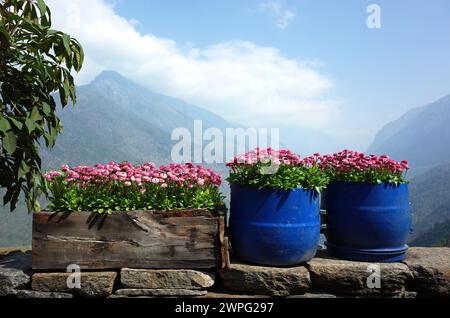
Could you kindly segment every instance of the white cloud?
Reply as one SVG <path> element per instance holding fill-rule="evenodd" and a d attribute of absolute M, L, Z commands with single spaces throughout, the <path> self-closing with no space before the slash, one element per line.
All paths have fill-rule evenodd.
<path fill-rule="evenodd" d="M 268 14 L 276 20 L 277 27 L 283 30 L 287 28 L 290 23 L 295 19 L 296 15 L 295 11 L 290 9 L 285 9 L 279 1 L 280 0 L 269 0 L 264 2 L 259 5 L 259 9 L 263 12 Z"/>
<path fill-rule="evenodd" d="M 47 0 L 52 12 L 54 27 L 62 30 L 77 38 L 82 44 L 85 50 L 86 60 L 83 70 L 77 78 L 78 83 L 86 83 L 93 79 L 100 71 L 107 69 L 115 70 L 127 77 L 163 94 L 180 98 L 213 111 L 231 121 L 248 125 L 304 125 L 320 128 L 336 118 L 338 113 L 334 102 L 322 96 L 333 86 L 333 81 L 323 75 L 307 60 L 291 59 L 284 57 L 278 49 L 259 46 L 251 42 L 235 41 L 220 43 L 203 48 L 196 47 L 191 44 L 182 48 L 173 40 L 160 38 L 151 34 L 141 34 L 136 29 L 134 23 L 116 14 L 113 7 L 100 0 L 75 0 L 69 1 Z"/>
<path fill-rule="evenodd" d="M 133 18 L 129 20 L 129 23 L 134 26 L 138 26 L 142 25 L 142 22 L 134 18 Z"/>

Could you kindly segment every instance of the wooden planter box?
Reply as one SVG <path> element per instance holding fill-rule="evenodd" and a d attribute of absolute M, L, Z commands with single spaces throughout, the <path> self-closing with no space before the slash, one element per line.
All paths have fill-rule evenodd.
<path fill-rule="evenodd" d="M 143 211 L 115 212 L 110 215 L 104 215 L 88 212 L 75 212 L 59 213 L 41 212 L 33 214 L 32 255 L 32 266 L 34 270 L 65 270 L 69 264 L 77 264 L 83 269 L 117 269 L 126 267 L 137 268 L 213 268 L 221 266 L 224 253 L 224 222 L 223 217 L 213 217 L 207 209 L 191 209 L 189 210 L 163 211 Z"/>

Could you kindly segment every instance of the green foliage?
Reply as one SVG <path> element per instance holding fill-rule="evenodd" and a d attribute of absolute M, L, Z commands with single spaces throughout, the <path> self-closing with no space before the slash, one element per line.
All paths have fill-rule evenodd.
<path fill-rule="evenodd" d="M 387 182 L 396 186 L 400 184 L 405 184 L 409 182 L 405 178 L 405 173 L 399 172 L 393 172 L 388 169 L 368 169 L 360 171 L 354 170 L 348 172 L 344 172 L 331 168 L 325 169 L 329 177 L 332 182 L 343 182 L 366 183 L 379 184 Z"/>
<path fill-rule="evenodd" d="M 205 186 L 181 187 L 174 184 L 170 184 L 165 188 L 155 184 L 147 183 L 143 186 L 139 186 L 132 184 L 126 187 L 123 182 L 114 182 L 92 185 L 80 184 L 66 181 L 64 176 L 54 178 L 51 182 L 46 180 L 43 182 L 51 194 L 48 209 L 56 212 L 79 211 L 91 211 L 99 213 L 111 213 L 115 211 L 148 210 L 167 210 L 193 208 L 206 208 L 217 214 L 223 214 L 226 208 L 223 202 L 223 198 L 218 187 L 214 186 Z"/>
<path fill-rule="evenodd" d="M 24 192 L 28 210 L 40 210 L 39 201 L 41 177 L 41 160 L 38 149 L 39 143 L 43 141 L 47 147 L 53 147 L 57 136 L 62 130 L 61 122 L 55 113 L 56 104 L 52 93 L 58 92 L 63 108 L 70 101 L 76 102 L 75 87 L 70 70 L 80 71 L 83 63 L 83 51 L 81 45 L 67 34 L 51 29 L 51 12 L 43 0 L 6 0 L 0 3 L 0 161 L 0 187 L 7 189 L 2 201 L 5 205 L 9 203 L 11 211 L 15 209 L 20 193 Z"/>
<path fill-rule="evenodd" d="M 250 186 L 261 189 L 263 188 L 278 189 L 293 189 L 297 188 L 314 189 L 319 192 L 328 184 L 328 179 L 326 175 L 318 166 L 288 165 L 283 164 L 279 165 L 275 173 L 263 173 L 266 169 L 270 169 L 270 163 L 258 162 L 252 165 L 242 165 L 233 167 L 227 180 L 231 183 Z"/>

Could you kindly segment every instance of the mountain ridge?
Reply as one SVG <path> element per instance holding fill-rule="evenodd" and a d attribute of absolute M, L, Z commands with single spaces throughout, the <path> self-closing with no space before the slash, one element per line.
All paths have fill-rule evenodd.
<path fill-rule="evenodd" d="M 450 119 L 450 95 L 446 95 L 432 103 L 411 110 L 396 120 L 387 124 L 381 129 L 368 149 L 368 152 L 380 154 L 385 152 L 398 161 L 405 159 L 409 161 L 413 171 L 419 173 L 438 165 L 450 162 Z"/>

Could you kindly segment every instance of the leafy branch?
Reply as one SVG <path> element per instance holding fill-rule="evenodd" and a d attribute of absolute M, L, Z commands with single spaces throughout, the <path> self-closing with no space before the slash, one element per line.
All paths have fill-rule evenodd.
<path fill-rule="evenodd" d="M 63 109 L 69 102 L 76 103 L 76 97 L 74 80 L 71 74 L 72 70 L 80 72 L 84 57 L 83 50 L 79 42 L 63 32 L 51 29 L 51 12 L 43 0 L 6 0 L 0 3 L 0 188 L 6 188 L 6 193 L 3 198 L 4 205 L 10 204 L 11 211 L 15 209 L 21 192 L 25 194 L 28 211 L 40 210 L 38 199 L 41 193 L 41 160 L 38 147 L 43 140 L 48 148 L 54 147 L 57 136 L 62 130 L 62 124 L 56 114 L 56 102 L 53 93 L 58 92 Z"/>

